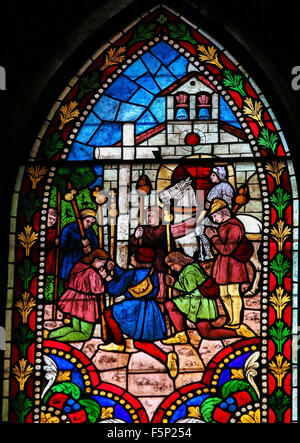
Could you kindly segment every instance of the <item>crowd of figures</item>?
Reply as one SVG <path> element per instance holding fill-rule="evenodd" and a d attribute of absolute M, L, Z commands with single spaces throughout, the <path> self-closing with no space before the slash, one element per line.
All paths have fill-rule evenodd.
<path fill-rule="evenodd" d="M 254 333 L 243 321 L 243 300 L 241 292 L 242 285 L 249 282 L 247 264 L 253 252 L 253 246 L 247 239 L 244 226 L 232 211 L 234 188 L 226 181 L 226 171 L 224 167 L 215 167 L 210 176 L 213 186 L 206 198 L 205 216 L 194 229 L 199 241 L 199 255 L 191 257 L 179 248 L 172 234 L 162 222 L 162 210 L 160 206 L 148 208 L 146 215 L 146 224 L 137 227 L 129 240 L 130 265 L 125 270 L 111 259 L 106 251 L 98 246 L 98 240 L 93 227 L 96 222 L 96 212 L 87 208 L 80 214 L 86 235 L 83 240 L 76 222 L 67 225 L 62 232 L 59 245 L 63 255 L 60 270 L 60 277 L 63 282 L 64 292 L 57 302 L 58 307 L 69 319 L 69 323 L 51 331 L 48 338 L 64 342 L 79 342 L 88 340 L 92 337 L 95 324 L 103 317 L 105 329 L 100 350 L 110 352 L 126 352 L 126 337 L 132 338 L 135 347 L 157 359 L 165 365 L 171 378 L 175 378 L 178 373 L 178 357 L 176 352 L 165 352 L 156 342 L 161 341 L 165 344 L 184 344 L 188 343 L 187 323 L 192 322 L 202 338 L 213 340 L 241 337 L 254 337 Z M 217 298 L 222 302 L 227 319 L 222 327 L 214 325 L 219 316 Z M 113 302 L 104 308 L 98 302 L 105 293 Z M 209 261 L 212 271 L 207 274 L 203 265 Z M 48 215 L 55 218 L 55 212 Z"/>

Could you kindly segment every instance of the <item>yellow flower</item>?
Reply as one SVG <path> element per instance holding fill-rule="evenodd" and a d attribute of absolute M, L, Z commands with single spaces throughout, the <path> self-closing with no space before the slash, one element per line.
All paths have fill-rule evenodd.
<path fill-rule="evenodd" d="M 263 126 L 264 124 L 262 121 L 261 117 L 262 109 L 263 106 L 261 102 L 257 101 L 253 102 L 251 98 L 247 97 L 245 100 L 245 104 L 243 110 L 245 114 L 249 115 L 249 117 L 257 121 L 260 126 Z"/>
<path fill-rule="evenodd" d="M 46 413 L 41 412 L 41 416 L 40 423 L 58 423 L 60 422 L 59 417 L 53 416 L 49 413 L 44 414 Z"/>
<path fill-rule="evenodd" d="M 285 224 L 283 220 L 279 220 L 277 223 L 277 230 L 275 226 L 271 229 L 271 234 L 274 239 L 277 243 L 278 245 L 279 251 L 282 251 L 284 243 L 291 233 L 291 229 L 287 226 L 284 226 Z"/>
<path fill-rule="evenodd" d="M 193 417 L 198 419 L 202 419 L 200 412 L 200 407 L 198 406 L 191 406 L 189 407 L 188 408 L 188 417 Z"/>
<path fill-rule="evenodd" d="M 113 407 L 102 407 L 101 412 L 101 419 L 104 419 L 113 418 Z"/>
<path fill-rule="evenodd" d="M 244 379 L 244 372 L 242 368 L 238 368 L 240 369 L 231 369 L 231 378 L 236 379 L 242 379 L 240 380 Z"/>
<path fill-rule="evenodd" d="M 32 189 L 36 189 L 37 184 L 42 178 L 42 177 L 46 175 L 47 171 L 48 170 L 44 167 L 38 166 L 29 166 L 27 169 L 28 176 L 32 183 Z"/>
<path fill-rule="evenodd" d="M 290 363 L 286 360 L 283 360 L 283 355 L 279 354 L 275 357 L 276 362 L 272 361 L 269 364 L 270 369 L 274 376 L 277 380 L 278 386 L 281 387 L 282 385 L 283 379 L 290 367 Z"/>
<path fill-rule="evenodd" d="M 284 308 L 290 300 L 290 296 L 288 294 L 284 293 L 284 288 L 280 287 L 276 289 L 276 294 L 272 293 L 270 297 L 270 302 L 273 306 L 276 311 L 277 315 L 279 319 L 282 317 L 282 312 Z"/>
<path fill-rule="evenodd" d="M 32 232 L 32 226 L 26 225 L 28 226 L 24 227 L 24 232 L 26 233 L 21 232 L 18 236 L 18 240 L 19 240 L 21 244 L 25 249 L 26 256 L 29 256 L 31 247 L 32 247 L 37 240 L 38 239 L 38 235 L 36 232 Z"/>
<path fill-rule="evenodd" d="M 19 383 L 20 391 L 24 391 L 25 384 L 27 380 L 33 371 L 33 368 L 24 357 L 22 359 L 18 361 L 12 369 L 12 372 Z"/>
<path fill-rule="evenodd" d="M 71 375 L 70 377 L 71 372 L 68 370 L 66 371 L 59 371 L 57 378 L 57 382 L 59 382 L 71 380 Z"/>
<path fill-rule="evenodd" d="M 277 185 L 281 184 L 280 183 L 280 177 L 282 174 L 285 167 L 286 167 L 284 162 L 282 161 L 272 161 L 271 163 L 267 163 L 266 166 L 266 168 L 275 179 Z"/>
<path fill-rule="evenodd" d="M 17 300 L 15 304 L 16 308 L 18 309 L 21 314 L 23 322 L 24 323 L 26 323 L 29 315 L 33 308 L 36 304 L 35 300 L 31 297 L 29 292 L 25 291 L 21 296 L 22 296 L 22 300 Z"/>
<path fill-rule="evenodd" d="M 125 57 L 124 53 L 126 49 L 125 47 L 119 47 L 118 49 L 116 48 L 110 48 L 107 53 L 106 55 L 105 62 L 101 67 L 100 70 L 102 71 L 106 69 L 109 66 L 115 65 L 119 63 L 123 62 L 123 61 Z"/>
<path fill-rule="evenodd" d="M 260 423 L 260 409 L 255 410 L 257 411 L 251 411 L 247 414 L 242 415 L 239 422 L 237 423 Z"/>
<path fill-rule="evenodd" d="M 204 45 L 198 45 L 198 51 L 202 54 L 199 54 L 199 59 L 203 62 L 204 62 L 218 66 L 221 70 L 223 67 L 219 61 L 218 58 L 217 53 L 216 55 L 217 49 L 213 46 L 208 46 L 206 49 Z"/>
<path fill-rule="evenodd" d="M 76 101 L 72 101 L 66 105 L 62 105 L 59 114 L 60 112 L 61 125 L 60 123 L 59 129 L 62 130 L 65 124 L 69 122 L 75 118 L 79 116 L 79 111 L 80 110 L 76 109 L 78 104 Z"/>

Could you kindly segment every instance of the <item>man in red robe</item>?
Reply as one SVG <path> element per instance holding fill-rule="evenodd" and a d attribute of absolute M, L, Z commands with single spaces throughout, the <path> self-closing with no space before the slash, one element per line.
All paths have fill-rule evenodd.
<path fill-rule="evenodd" d="M 163 303 L 166 299 L 166 286 L 164 280 L 164 276 L 168 273 L 168 268 L 165 262 L 165 259 L 169 252 L 176 249 L 175 240 L 170 232 L 170 246 L 167 242 L 167 237 L 166 226 L 162 224 L 162 211 L 159 206 L 155 206 L 148 209 L 147 214 L 147 225 L 137 227 L 133 236 L 131 236 L 129 243 L 130 255 L 136 252 L 141 246 L 146 247 L 150 247 L 155 250 L 156 256 L 154 263 L 155 270 L 158 274 L 159 284 L 159 292 L 156 299 L 159 303 Z"/>
<path fill-rule="evenodd" d="M 56 221 L 57 223 L 57 210 L 53 208 L 49 208 L 47 220 L 47 229 L 46 248 L 47 254 L 46 267 L 46 271 L 47 275 L 49 274 L 54 275 L 55 271 L 55 247 L 58 243 Z"/>
<path fill-rule="evenodd" d="M 211 204 L 209 214 L 214 222 L 219 225 L 218 229 L 211 227 L 205 228 L 205 233 L 210 240 L 217 253 L 216 257 L 213 264 L 212 277 L 219 286 L 220 292 L 220 297 L 228 314 L 229 321 L 226 326 L 233 329 L 240 329 L 249 330 L 249 337 L 255 334 L 245 325 L 241 323 L 243 303 L 240 293 L 240 284 L 249 282 L 246 264 L 252 255 L 251 244 L 245 239 L 245 232 L 243 224 L 235 217 L 231 213 L 230 209 L 225 201 L 220 199 L 214 199 Z"/>
<path fill-rule="evenodd" d="M 94 326 L 100 315 L 99 304 L 100 297 L 105 291 L 104 279 L 103 275 L 106 275 L 105 266 L 108 260 L 108 254 L 102 249 L 96 249 L 77 262 L 71 270 L 66 290 L 58 302 L 59 309 L 65 314 L 71 316 L 71 326 L 63 326 L 50 332 L 49 338 L 64 342 L 80 342 L 89 340 L 92 336 Z"/>

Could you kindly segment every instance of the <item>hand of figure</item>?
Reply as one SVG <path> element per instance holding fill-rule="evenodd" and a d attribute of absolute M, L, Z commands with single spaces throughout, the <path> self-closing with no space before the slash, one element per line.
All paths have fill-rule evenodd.
<path fill-rule="evenodd" d="M 209 227 L 205 229 L 205 235 L 210 238 L 215 235 L 217 235 L 217 230 L 214 228 Z"/>
<path fill-rule="evenodd" d="M 177 297 L 183 294 L 183 292 L 177 289 L 174 289 L 173 287 L 172 291 L 172 295 L 173 297 Z"/>
<path fill-rule="evenodd" d="M 107 262 L 107 269 L 110 271 L 111 270 L 115 267 L 115 263 L 111 260 Z"/>
<path fill-rule="evenodd" d="M 165 280 L 165 281 L 168 286 L 173 286 L 175 282 L 175 281 L 174 277 L 170 275 L 166 275 Z"/>
<path fill-rule="evenodd" d="M 99 273 L 102 278 L 105 279 L 108 275 L 106 269 L 103 267 L 99 269 Z"/>
<path fill-rule="evenodd" d="M 137 227 L 135 231 L 135 238 L 137 238 L 137 239 L 142 237 L 144 232 L 144 229 L 141 227 Z"/>
<path fill-rule="evenodd" d="M 84 248 L 91 246 L 90 245 L 89 240 L 87 239 L 82 239 L 82 244 Z"/>
<path fill-rule="evenodd" d="M 84 247 L 83 250 L 84 255 L 88 255 L 91 251 L 91 249 L 92 251 L 91 246 L 86 246 L 88 247 Z"/>

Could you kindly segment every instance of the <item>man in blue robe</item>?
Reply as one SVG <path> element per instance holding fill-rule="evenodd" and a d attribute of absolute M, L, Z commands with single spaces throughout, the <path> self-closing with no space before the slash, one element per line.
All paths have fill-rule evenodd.
<path fill-rule="evenodd" d="M 96 221 L 96 214 L 94 210 L 90 209 L 84 209 L 80 214 L 85 232 L 85 237 L 83 240 L 80 231 L 79 226 L 77 221 L 69 224 L 63 229 L 60 241 L 60 247 L 63 255 L 61 267 L 61 273 L 60 275 L 63 280 L 67 280 L 71 269 L 80 259 L 98 247 L 98 240 L 93 227 Z"/>
<path fill-rule="evenodd" d="M 100 345 L 100 349 L 104 351 L 121 352 L 125 351 L 125 340 L 123 334 L 125 334 L 134 340 L 134 346 L 138 349 L 150 355 L 166 365 L 171 378 L 176 378 L 178 371 L 178 358 L 175 352 L 166 353 L 153 342 L 162 339 L 165 335 L 166 329 L 164 320 L 156 299 L 159 288 L 158 276 L 153 263 L 155 259 L 155 254 L 154 250 L 148 247 L 141 247 L 131 256 L 131 261 L 132 269 L 124 270 L 115 265 L 113 279 L 110 275 L 106 275 L 107 287 L 109 294 L 116 297 L 124 294 L 125 300 L 110 307 L 104 312 L 108 328 L 108 335 L 113 340 L 109 343 L 104 345 Z"/>

